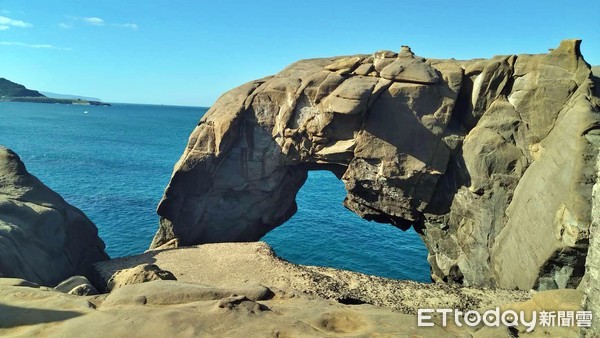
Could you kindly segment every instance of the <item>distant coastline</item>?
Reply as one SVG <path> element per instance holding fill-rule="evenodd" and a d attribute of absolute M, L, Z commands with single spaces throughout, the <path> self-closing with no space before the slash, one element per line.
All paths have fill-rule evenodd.
<path fill-rule="evenodd" d="M 44 95 L 38 91 L 29 89 L 22 85 L 0 77 L 0 102 L 17 102 L 40 103 L 66 104 L 79 105 L 111 106 L 110 104 L 102 102 L 98 100 L 70 95 L 48 93 L 49 96 Z M 60 96 L 62 97 L 48 97 L 52 95 Z"/>
<path fill-rule="evenodd" d="M 0 97 L 0 102 L 20 102 L 37 103 L 60 104 L 84 105 L 103 106 L 111 106 L 111 104 L 103 102 L 97 101 L 86 100 L 76 99 L 58 99 L 46 97 Z"/>

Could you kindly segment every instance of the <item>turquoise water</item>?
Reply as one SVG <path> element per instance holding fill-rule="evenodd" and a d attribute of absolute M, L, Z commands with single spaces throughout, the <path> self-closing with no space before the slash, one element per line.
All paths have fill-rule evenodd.
<path fill-rule="evenodd" d="M 155 209 L 168 182 L 174 164 L 182 153 L 190 133 L 207 108 L 116 104 L 110 107 L 0 102 L 0 144 L 10 148 L 18 153 L 30 171 L 72 204 L 83 210 L 98 227 L 100 235 L 107 244 L 107 251 L 113 258 L 139 253 L 146 250 L 157 228 L 158 220 Z M 420 238 L 412 231 L 403 232 L 389 225 L 364 221 L 341 205 L 345 195 L 342 182 L 329 172 L 316 171 L 309 173 L 309 179 L 298 194 L 298 211 L 293 218 L 264 237 L 279 256 L 296 263 L 341 268 L 387 277 L 429 282 L 429 267 L 426 260 L 427 252 Z"/>

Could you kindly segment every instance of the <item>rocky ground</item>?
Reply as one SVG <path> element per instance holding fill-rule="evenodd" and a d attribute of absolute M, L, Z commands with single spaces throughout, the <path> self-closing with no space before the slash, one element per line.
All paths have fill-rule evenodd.
<path fill-rule="evenodd" d="M 222 287 L 250 284 L 264 285 L 274 290 L 292 290 L 345 303 L 363 303 L 386 307 L 409 314 L 416 314 L 417 308 L 433 308 L 445 306 L 461 309 L 485 308 L 493 305 L 529 299 L 531 294 L 526 291 L 511 291 L 453 287 L 445 284 L 425 284 L 409 281 L 401 281 L 367 275 L 353 272 L 313 266 L 296 265 L 278 258 L 264 241 L 252 243 L 230 243 L 208 244 L 184 248 L 150 251 L 141 255 L 112 260 L 95 264 L 104 280 L 108 280 L 117 270 L 142 264 L 155 264 L 168 271 L 172 272 L 179 281 Z"/>
<path fill-rule="evenodd" d="M 425 284 L 374 277 L 347 271 L 291 264 L 276 257 L 268 245 L 259 242 L 210 244 L 192 247 L 151 251 L 140 255 L 98 263 L 96 267 L 105 283 L 114 275 L 112 293 L 87 296 L 67 294 L 18 279 L 0 279 L 0 335 L 31 336 L 75 336 L 83 334 L 90 337 L 125 336 L 130 335 L 156 337 L 160 336 L 271 337 L 324 337 L 328 336 L 361 337 L 512 337 L 506 328 L 441 326 L 439 317 L 435 327 L 417 327 L 417 308 L 489 309 L 503 304 L 505 308 L 526 309 L 580 309 L 582 294 L 576 290 L 537 292 L 458 288 L 440 284 Z M 145 283 L 127 285 L 133 281 L 140 282 L 138 270 L 126 270 L 142 264 L 153 264 L 171 272 L 177 280 L 161 280 L 164 276 Z M 551 332 L 540 327 L 532 333 L 519 333 L 519 336 L 539 336 L 559 334 L 565 337 L 578 337 L 577 330 L 554 328 Z"/>

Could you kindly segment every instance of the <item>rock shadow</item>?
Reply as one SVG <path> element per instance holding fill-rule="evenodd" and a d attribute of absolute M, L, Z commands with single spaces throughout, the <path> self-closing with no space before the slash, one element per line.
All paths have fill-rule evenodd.
<path fill-rule="evenodd" d="M 84 315 L 84 313 L 74 311 L 56 310 L 33 308 L 27 308 L 14 306 L 0 303 L 0 328 L 10 328 L 22 326 L 63 321 Z"/>

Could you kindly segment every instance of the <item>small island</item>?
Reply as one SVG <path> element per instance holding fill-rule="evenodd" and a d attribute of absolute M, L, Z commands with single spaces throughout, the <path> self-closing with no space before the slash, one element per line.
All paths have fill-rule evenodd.
<path fill-rule="evenodd" d="M 37 91 L 28 89 L 24 86 L 4 78 L 0 78 L 0 102 L 18 102 L 41 103 L 67 104 L 80 105 L 110 106 L 110 104 L 99 101 L 91 100 L 87 100 L 76 98 L 54 98 L 44 95 Z"/>

